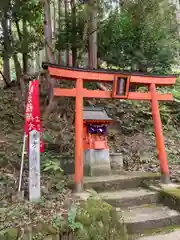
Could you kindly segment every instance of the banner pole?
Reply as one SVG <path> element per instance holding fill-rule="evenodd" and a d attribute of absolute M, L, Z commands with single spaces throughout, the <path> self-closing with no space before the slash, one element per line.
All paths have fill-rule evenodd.
<path fill-rule="evenodd" d="M 23 173 L 24 161 L 25 150 L 26 144 L 26 135 L 24 132 L 23 143 L 22 153 L 21 162 L 20 174 L 19 181 L 18 192 L 22 191 L 21 190 L 22 178 Z"/>

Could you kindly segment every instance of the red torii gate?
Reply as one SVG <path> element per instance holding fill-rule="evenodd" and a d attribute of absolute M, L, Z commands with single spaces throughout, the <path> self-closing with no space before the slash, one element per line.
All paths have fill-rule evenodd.
<path fill-rule="evenodd" d="M 160 163 L 160 167 L 164 183 L 168 183 L 170 181 L 169 174 L 169 170 L 167 156 L 165 148 L 162 125 L 160 115 L 158 101 L 172 101 L 173 97 L 172 94 L 163 94 L 156 91 L 156 86 L 169 86 L 175 84 L 176 80 L 176 75 L 166 75 L 162 76 L 156 75 L 146 75 L 138 73 L 134 73 L 122 72 L 114 71 L 116 72 L 101 70 L 92 70 L 80 68 L 64 67 L 54 64 L 47 63 L 43 63 L 43 68 L 48 70 L 49 75 L 60 80 L 64 79 L 72 81 L 72 80 L 76 81 L 76 87 L 71 89 L 63 88 L 54 88 L 54 96 L 57 97 L 61 96 L 72 97 L 76 97 L 75 106 L 75 175 L 75 181 L 76 191 L 79 192 L 83 190 L 83 141 L 82 143 L 83 135 L 83 98 L 104 98 L 109 99 L 111 98 L 133 100 L 150 100 L 152 103 L 152 114 L 154 125 L 154 129 L 158 154 L 158 156 Z M 103 90 L 89 90 L 83 87 L 83 81 L 91 81 L 113 83 L 113 91 Z M 133 92 L 129 90 L 132 85 L 145 86 L 149 86 L 149 91 L 144 93 L 140 92 Z"/>

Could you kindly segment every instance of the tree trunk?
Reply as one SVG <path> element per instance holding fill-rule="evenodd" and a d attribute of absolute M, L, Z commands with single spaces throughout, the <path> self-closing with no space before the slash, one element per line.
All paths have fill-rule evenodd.
<path fill-rule="evenodd" d="M 79 66 L 80 63 L 82 59 L 82 57 L 84 53 L 85 51 L 86 53 L 86 45 L 89 39 L 88 35 L 89 23 L 89 6 L 88 2 L 85 6 L 84 13 L 85 18 L 84 21 L 84 26 L 82 38 L 81 43 L 81 47 L 78 52 L 76 61 L 75 66 Z"/>
<path fill-rule="evenodd" d="M 53 38 L 55 38 L 56 30 L 56 18 L 57 14 L 56 9 L 56 1 L 54 0 L 53 7 L 53 16 L 54 14 L 53 19 L 53 36 L 52 34 Z"/>
<path fill-rule="evenodd" d="M 19 40 L 21 43 L 22 45 L 22 41 L 24 41 L 27 34 L 27 30 L 26 23 L 27 22 L 23 21 L 23 35 L 20 29 L 19 22 L 17 19 L 15 22 L 18 35 Z M 28 55 L 25 51 L 25 49 L 23 49 L 22 57 L 23 63 L 23 73 L 26 74 L 28 73 Z"/>
<path fill-rule="evenodd" d="M 119 11 L 121 12 L 123 6 L 124 0 L 119 0 Z"/>
<path fill-rule="evenodd" d="M 24 90 L 25 92 L 24 83 L 24 79 L 22 84 L 22 72 L 21 65 L 18 59 L 18 57 L 16 53 L 14 53 L 13 56 L 14 63 L 16 75 L 17 84 L 19 85 L 22 93 L 22 96 L 24 96 Z M 20 41 L 22 37 L 20 30 L 18 21 L 16 21 L 16 26 L 19 37 Z M 14 43 L 14 38 L 13 36 L 11 27 L 10 28 L 11 36 L 11 40 L 12 48 L 15 44 Z"/>
<path fill-rule="evenodd" d="M 50 5 L 50 0 L 43 0 L 44 6 L 44 30 L 45 44 L 46 56 L 46 60 L 51 63 L 55 63 L 55 59 L 53 51 L 52 42 L 52 31 L 51 22 Z M 51 78 L 49 82 L 50 86 L 48 90 L 49 104 L 53 99 L 53 89 L 55 81 Z"/>
<path fill-rule="evenodd" d="M 9 32 L 8 21 L 8 17 L 6 13 L 5 13 L 3 18 L 2 20 L 3 36 L 4 40 L 3 38 L 4 45 L 3 58 L 3 74 L 5 78 L 7 83 L 10 83 L 11 79 L 10 78 L 10 66 L 9 61 L 10 45 Z"/>
<path fill-rule="evenodd" d="M 66 33 L 66 51 L 65 49 L 66 57 L 66 65 L 69 66 L 70 60 L 70 53 L 69 38 L 68 38 L 69 24 L 68 12 L 69 12 L 68 0 L 64 0 L 65 12 L 65 17 Z"/>
<path fill-rule="evenodd" d="M 76 38 L 76 9 L 75 0 L 71 0 L 71 4 L 72 18 L 72 65 L 75 66 L 76 66 L 77 58 L 77 53 Z"/>
<path fill-rule="evenodd" d="M 9 57 L 7 52 L 5 50 L 3 58 L 3 73 L 7 83 L 10 83 L 11 80 L 10 75 L 10 70 Z"/>
<path fill-rule="evenodd" d="M 139 72 L 147 73 L 147 69 L 148 70 L 146 65 L 141 63 L 140 64 L 139 62 L 138 67 Z"/>
<path fill-rule="evenodd" d="M 44 8 L 44 33 L 45 43 L 46 61 L 47 61 L 51 63 L 56 63 L 53 50 L 52 35 L 51 17 L 50 10 L 50 0 L 42 0 L 42 1 Z M 48 91 L 48 105 L 43 114 L 44 123 L 47 120 L 50 113 L 54 108 L 56 106 L 56 102 L 53 99 L 53 90 L 55 82 L 55 79 L 49 77 L 51 76 L 47 75 L 46 78 L 47 82 L 49 86 Z"/>
<path fill-rule="evenodd" d="M 50 0 L 41 0 L 43 1 L 44 9 L 44 27 L 45 43 L 46 59 L 48 62 L 55 63 L 55 58 L 53 53 L 52 40 L 52 30 L 51 23 L 50 6 Z"/>
<path fill-rule="evenodd" d="M 98 68 L 97 67 L 97 7 L 96 0 L 89 0 L 89 19 L 89 49 L 88 53 L 89 61 L 89 68 L 94 69 Z"/>
<path fill-rule="evenodd" d="M 23 51 L 23 55 L 22 53 L 23 57 L 23 73 L 26 74 L 28 73 L 28 54 L 24 48 Z M 27 34 L 27 29 L 26 22 L 24 19 L 23 24 L 23 39 L 24 37 L 23 41 L 25 41 L 25 37 Z"/>
<path fill-rule="evenodd" d="M 180 2 L 176 0 L 176 18 L 178 26 L 178 31 L 180 36 L 180 26 L 179 28 L 180 20 Z"/>
<path fill-rule="evenodd" d="M 22 71 L 20 63 L 16 54 L 14 54 L 13 57 L 15 69 L 18 86 L 19 84 L 20 88 L 22 84 L 20 83 L 22 74 Z M 23 89 L 22 90 L 23 92 Z"/>
<path fill-rule="evenodd" d="M 60 29 L 61 15 L 62 0 L 58 0 L 58 25 L 59 33 L 61 29 Z M 59 50 L 58 55 L 58 64 L 62 64 L 61 50 L 60 52 Z"/>

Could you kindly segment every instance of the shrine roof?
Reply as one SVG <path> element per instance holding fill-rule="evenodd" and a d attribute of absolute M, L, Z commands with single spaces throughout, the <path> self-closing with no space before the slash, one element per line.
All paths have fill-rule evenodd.
<path fill-rule="evenodd" d="M 97 120 L 112 121 L 112 119 L 108 117 L 108 116 L 104 108 L 102 107 L 93 107 L 85 106 L 83 110 L 83 120 Z"/>

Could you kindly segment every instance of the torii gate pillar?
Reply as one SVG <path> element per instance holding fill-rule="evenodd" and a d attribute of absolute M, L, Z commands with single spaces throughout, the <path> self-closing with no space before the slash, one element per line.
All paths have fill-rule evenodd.
<path fill-rule="evenodd" d="M 75 141 L 76 145 L 75 158 L 76 159 L 75 164 L 75 173 L 76 173 L 74 177 L 75 183 L 76 192 L 81 192 L 83 189 L 83 146 L 83 94 L 82 96 L 83 90 L 83 80 L 81 79 L 77 79 L 76 82 L 76 91 L 75 114 Z"/>
<path fill-rule="evenodd" d="M 165 148 L 163 133 L 162 124 L 160 116 L 159 107 L 158 101 L 156 95 L 156 89 L 155 84 L 151 83 L 150 88 L 152 98 L 151 103 L 152 101 L 152 116 L 154 124 L 154 129 L 156 141 L 157 149 L 158 153 L 158 157 L 160 161 L 160 166 L 162 177 L 162 179 L 164 183 L 168 183 L 170 182 L 169 171 L 167 156 Z"/>

